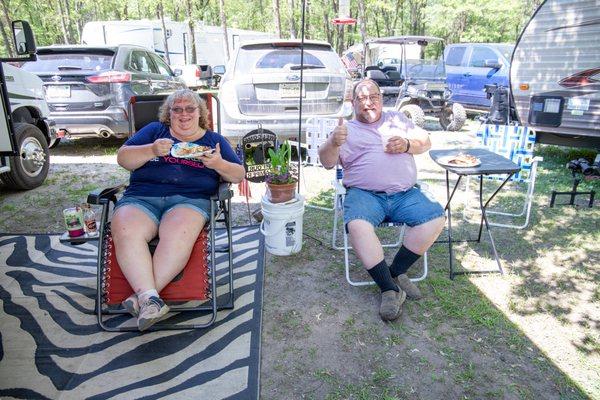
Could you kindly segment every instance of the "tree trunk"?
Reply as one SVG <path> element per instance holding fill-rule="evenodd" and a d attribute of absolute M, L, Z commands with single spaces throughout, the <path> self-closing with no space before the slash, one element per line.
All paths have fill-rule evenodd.
<path fill-rule="evenodd" d="M 3 18 L 0 18 L 0 28 L 5 48 L 9 57 L 13 57 L 14 56 L 11 43 L 5 29 Z"/>
<path fill-rule="evenodd" d="M 65 2 L 65 8 L 66 26 L 67 34 L 69 38 L 69 43 L 77 43 L 78 41 L 77 39 L 73 37 L 72 29 L 71 25 L 71 12 L 69 2 L 69 0 L 64 0 Z"/>
<path fill-rule="evenodd" d="M 290 38 L 294 40 L 297 36 L 297 32 L 295 24 L 294 11 L 294 0 L 288 0 L 289 10 L 289 20 Z"/>
<path fill-rule="evenodd" d="M 358 14 L 360 27 L 360 31 L 363 48 L 362 52 L 363 56 L 361 63 L 364 71 L 366 56 L 366 26 L 367 22 L 366 21 L 364 0 L 358 0 Z"/>
<path fill-rule="evenodd" d="M 225 11 L 225 5 L 224 0 L 219 0 L 219 5 L 220 19 L 223 31 L 224 39 L 224 44 L 226 52 L 226 58 L 228 61 L 230 57 L 228 40 L 227 25 Z"/>
<path fill-rule="evenodd" d="M 68 35 L 66 22 L 65 17 L 65 13 L 64 13 L 62 0 L 57 0 L 60 20 L 62 32 L 64 44 L 70 44 Z"/>
<path fill-rule="evenodd" d="M 165 61 L 166 59 L 167 64 L 171 64 L 169 51 L 168 44 L 167 30 L 164 17 L 164 10 L 162 1 L 160 1 L 157 6 L 157 9 L 161 23 L 162 28 L 163 32 L 163 39 L 165 54 Z"/>
<path fill-rule="evenodd" d="M 190 35 L 191 57 L 191 61 L 190 59 L 191 64 L 197 64 L 196 46 L 195 31 L 195 25 L 193 17 L 192 0 L 186 0 L 186 6 L 188 22 L 189 29 Z"/>
<path fill-rule="evenodd" d="M 309 25 L 310 17 L 310 0 L 301 0 L 304 1 L 305 9 L 305 20 L 304 31 L 304 35 L 306 39 L 310 39 L 311 35 L 310 34 L 310 23 Z"/>
<path fill-rule="evenodd" d="M 281 22 L 280 13 L 279 0 L 272 0 L 272 4 L 275 23 L 276 32 L 275 33 L 277 37 L 277 38 L 281 38 Z"/>
<path fill-rule="evenodd" d="M 329 8 L 329 4 L 327 0 L 323 0 L 322 4 L 323 14 L 323 22 L 325 30 L 326 37 L 326 41 L 329 43 L 333 43 L 333 34 L 332 30 L 330 26 L 329 16 L 328 12 Z"/>

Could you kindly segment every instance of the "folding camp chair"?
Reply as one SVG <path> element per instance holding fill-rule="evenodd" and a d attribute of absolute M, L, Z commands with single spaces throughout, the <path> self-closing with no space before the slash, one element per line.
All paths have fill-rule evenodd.
<path fill-rule="evenodd" d="M 149 330 L 172 329 L 190 329 L 207 327 L 215 323 L 217 311 L 234 308 L 233 264 L 231 218 L 231 200 L 233 193 L 229 183 L 221 183 L 218 192 L 210 198 L 210 224 L 203 229 L 197 239 L 188 262 L 181 273 L 161 291 L 160 295 L 164 300 L 184 303 L 170 308 L 172 312 L 194 311 L 204 316 L 209 312 L 208 320 L 202 323 L 170 323 L 166 321 L 153 325 Z M 99 325 L 106 331 L 136 331 L 138 326 L 124 326 L 119 323 L 124 321 L 110 319 L 111 315 L 128 313 L 119 305 L 133 292 L 118 265 L 111 234 L 109 218 L 119 195 L 127 186 L 123 185 L 95 191 L 89 194 L 87 203 L 102 206 L 98 239 L 97 277 L 95 307 Z M 152 95 L 132 97 L 129 104 L 130 130 L 132 134 L 148 123 L 157 120 L 158 110 L 167 95 Z M 228 253 L 227 274 L 218 277 L 221 284 L 217 284 L 216 263 L 216 253 Z M 226 230 L 226 244 L 216 247 L 216 223 L 224 223 Z M 81 238 L 70 238 L 65 232 L 60 241 L 76 244 L 95 239 L 86 236 Z M 218 100 L 210 95 L 204 95 L 210 112 L 212 100 Z M 155 238 L 148 244 L 152 253 L 156 247 L 159 238 Z M 209 127 L 213 121 L 209 112 Z M 217 128 L 221 125 L 217 117 Z"/>
<path fill-rule="evenodd" d="M 346 188 L 342 185 L 343 171 L 339 165 L 336 169 L 336 178 L 333 182 L 335 191 L 334 212 L 334 222 L 332 243 L 334 248 L 344 251 L 345 276 L 348 283 L 353 286 L 362 286 L 374 284 L 374 281 L 355 281 L 351 278 L 350 273 L 349 252 L 353 247 L 349 245 L 348 238 L 348 232 L 346 226 L 342 226 L 343 243 L 342 247 L 337 245 L 338 220 L 341 220 L 343 225 L 343 204 L 346 194 Z M 397 229 L 397 239 L 388 243 L 381 243 L 384 248 L 392 247 L 399 248 L 402 243 L 406 225 L 401 223 L 397 223 L 388 221 L 385 221 L 376 228 L 393 228 Z M 428 257 L 426 252 L 422 258 L 423 267 L 421 275 L 410 280 L 414 282 L 425 279 L 428 273 Z"/>
<path fill-rule="evenodd" d="M 524 229 L 529 223 L 533 199 L 538 162 L 543 161 L 542 157 L 534 156 L 533 152 L 536 136 L 535 132 L 527 127 L 516 125 L 503 125 L 481 124 L 477 131 L 477 137 L 481 139 L 481 144 L 488 149 L 511 160 L 521 167 L 520 171 L 511 177 L 512 182 L 518 182 L 527 183 L 527 188 L 522 208 L 520 212 L 514 213 L 496 210 L 487 210 L 488 215 L 494 214 L 512 218 L 513 219 L 525 217 L 522 224 L 512 223 L 500 223 L 490 221 L 489 225 L 501 227 L 520 229 Z M 502 177 L 494 177 L 493 175 L 488 178 L 495 179 L 505 179 Z M 465 206 L 465 212 L 468 208 L 468 202 Z M 469 180 L 467 180 L 467 190 L 469 186 Z M 466 202 L 470 196 L 466 196 Z"/>
<path fill-rule="evenodd" d="M 161 298 L 167 301 L 185 302 L 189 304 L 171 307 L 171 311 L 177 312 L 186 311 L 209 311 L 211 315 L 207 322 L 193 324 L 159 323 L 151 327 L 150 330 L 204 328 L 213 324 L 218 310 L 234 308 L 232 236 L 230 216 L 232 191 L 229 184 L 222 183 L 217 194 L 211 197 L 211 217 L 210 224 L 202 230 L 195 244 L 188 262 L 183 271 L 168 285 L 161 292 Z M 107 323 L 106 316 L 127 313 L 119 305 L 133 292 L 117 263 L 110 228 L 109 214 L 117 200 L 117 195 L 126 187 L 123 185 L 94 192 L 88 196 L 88 203 L 102 206 L 99 234 L 98 267 L 97 279 L 96 312 L 99 325 L 106 331 L 136 331 L 137 327 L 117 326 L 113 323 Z M 216 253 L 228 253 L 227 282 L 227 293 L 217 298 Z M 226 225 L 226 245 L 216 247 L 215 226 L 218 221 Z M 155 238 L 149 244 L 152 253 L 159 239 Z"/>

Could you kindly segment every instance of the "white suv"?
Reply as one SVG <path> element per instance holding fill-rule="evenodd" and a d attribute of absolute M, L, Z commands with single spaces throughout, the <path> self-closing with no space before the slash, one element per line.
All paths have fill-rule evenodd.
<path fill-rule="evenodd" d="M 273 132 L 281 139 L 297 137 L 298 129 L 301 61 L 300 40 L 263 40 L 248 42 L 241 45 L 229 62 L 227 71 L 222 78 L 219 93 L 222 121 L 222 134 L 235 144 L 247 133 L 258 128 L 259 124 L 265 129 Z M 351 82 L 339 57 L 328 43 L 320 41 L 305 41 L 304 46 L 302 101 L 302 115 L 303 125 L 308 117 L 345 117 L 351 114 L 352 109 L 349 103 L 344 106 L 345 100 L 349 100 L 349 91 Z"/>

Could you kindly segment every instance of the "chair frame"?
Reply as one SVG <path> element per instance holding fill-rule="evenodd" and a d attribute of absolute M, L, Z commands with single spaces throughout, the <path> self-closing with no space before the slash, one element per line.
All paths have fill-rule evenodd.
<path fill-rule="evenodd" d="M 349 251 L 352 247 L 348 242 L 348 233 L 346 227 L 342 227 L 343 233 L 343 246 L 337 246 L 338 219 L 343 220 L 343 204 L 346 193 L 346 189 L 341 182 L 341 168 L 337 167 L 336 174 L 336 178 L 332 183 L 335 189 L 334 212 L 334 216 L 332 242 L 332 248 L 344 251 L 345 279 L 351 286 L 364 286 L 376 284 L 374 281 L 356 281 L 351 278 L 350 274 Z M 382 243 L 382 248 L 398 247 L 402 244 L 404 236 L 406 225 L 401 223 L 384 222 L 375 228 L 386 227 L 394 227 L 398 228 L 398 239 L 390 243 Z M 422 275 L 409 279 L 414 282 L 423 280 L 427 277 L 428 271 L 428 255 L 426 251 L 422 257 L 423 261 Z"/>
<path fill-rule="evenodd" d="M 210 304 L 190 307 L 180 306 L 171 307 L 170 311 L 176 312 L 201 311 L 211 311 L 211 317 L 206 323 L 198 324 L 173 324 L 157 323 L 148 330 L 173 330 L 206 328 L 214 323 L 217 315 L 217 311 L 234 308 L 233 261 L 232 234 L 230 209 L 233 192 L 228 183 L 222 183 L 217 194 L 211 197 L 211 218 L 209 228 L 210 260 L 209 273 L 211 284 L 211 295 L 209 299 Z M 103 293 L 102 289 L 103 275 L 103 263 L 108 249 L 103 248 L 104 240 L 103 239 L 111 208 L 113 210 L 117 200 L 117 195 L 125 189 L 125 185 L 92 192 L 88 197 L 88 203 L 103 206 L 100 220 L 99 239 L 97 262 L 97 275 L 95 309 L 98 323 L 104 330 L 113 332 L 138 331 L 137 327 L 122 326 L 112 327 L 105 324 L 104 315 L 127 314 L 124 309 L 115 309 L 103 308 Z M 227 299 L 218 305 L 216 274 L 216 252 L 228 252 L 228 288 Z M 223 222 L 226 227 L 227 244 L 219 249 L 215 245 L 215 227 L 217 222 Z"/>
<path fill-rule="evenodd" d="M 534 194 L 538 163 L 543 161 L 543 158 L 539 156 L 534 156 L 531 160 L 531 164 L 529 174 L 527 180 L 522 180 L 522 182 L 526 182 L 528 185 L 523 205 L 521 211 L 513 213 L 496 210 L 487 210 L 486 213 L 489 214 L 497 215 L 514 218 L 520 218 L 525 217 L 524 223 L 520 224 L 502 223 L 490 221 L 488 225 L 498 227 L 518 229 L 525 229 L 529 224 L 533 200 L 533 194 Z M 465 211 L 462 218 L 466 218 L 466 212 L 468 208 L 468 195 L 465 199 Z M 465 192 L 469 191 L 470 177 L 467 177 L 465 189 Z M 479 130 L 483 124 L 477 129 Z"/>

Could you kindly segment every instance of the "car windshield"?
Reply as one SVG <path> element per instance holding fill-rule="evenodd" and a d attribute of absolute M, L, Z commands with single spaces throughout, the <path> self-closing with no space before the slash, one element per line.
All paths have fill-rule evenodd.
<path fill-rule="evenodd" d="M 378 59 L 381 65 L 399 65 L 401 62 L 401 56 L 403 52 L 405 53 L 406 65 L 402 67 L 402 74 L 411 79 L 444 80 L 446 76 L 443 58 L 443 47 L 441 41 L 437 42 L 432 41 L 424 45 L 415 43 L 413 44 L 386 44 L 373 49 L 372 53 L 378 54 Z"/>
<path fill-rule="evenodd" d="M 34 73 L 43 73 L 65 71 L 97 72 L 111 69 L 112 60 L 112 56 L 104 54 L 82 53 L 53 53 L 51 54 L 39 54 L 37 61 L 25 63 L 21 69 Z"/>
<path fill-rule="evenodd" d="M 249 74 L 271 74 L 277 70 L 290 71 L 298 71 L 301 67 L 301 55 L 300 48 L 295 46 L 275 46 L 271 44 L 263 44 L 259 45 L 245 46 L 241 48 L 236 61 L 235 70 L 236 74 L 240 73 Z M 338 55 L 332 49 L 325 46 L 317 46 L 305 45 L 304 58 L 302 65 L 303 69 L 310 69 L 319 70 L 324 69 L 330 72 L 344 74 L 345 70 Z"/>

